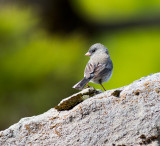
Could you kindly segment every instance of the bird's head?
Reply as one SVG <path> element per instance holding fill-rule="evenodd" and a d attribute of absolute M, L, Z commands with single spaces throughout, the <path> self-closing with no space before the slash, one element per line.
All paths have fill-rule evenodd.
<path fill-rule="evenodd" d="M 89 56 L 90 56 L 90 57 L 96 54 L 103 53 L 107 53 L 109 55 L 108 49 L 103 45 L 99 43 L 95 43 L 97 44 L 92 45 L 89 49 L 87 53 L 84 55 Z"/>

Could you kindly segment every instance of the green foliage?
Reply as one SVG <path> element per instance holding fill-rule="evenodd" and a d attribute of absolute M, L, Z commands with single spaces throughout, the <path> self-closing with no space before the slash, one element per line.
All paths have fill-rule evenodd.
<path fill-rule="evenodd" d="M 7 7 L 0 10 L 0 77 L 0 117 L 1 128 L 5 125 L 13 123 L 13 121 L 17 120 L 17 117 L 21 117 L 28 116 L 35 114 L 39 114 L 54 106 L 59 102 L 61 98 L 68 96 L 73 93 L 72 86 L 75 82 L 73 82 L 77 72 L 75 66 L 81 62 L 76 60 L 85 52 L 80 48 L 85 48 L 85 42 L 80 35 L 76 34 L 71 35 L 66 37 L 52 36 L 49 37 L 43 30 L 38 29 L 37 24 L 38 21 L 33 14 L 32 10 L 22 10 L 16 7 Z M 6 123 L 6 114 L 9 120 Z"/>
<path fill-rule="evenodd" d="M 106 22 L 106 19 L 108 23 L 118 22 L 117 23 L 126 21 L 131 20 L 137 19 L 141 19 L 145 17 L 159 16 L 160 12 L 160 1 L 156 0 L 151 1 L 141 0 L 117 0 L 101 0 L 97 1 L 89 0 L 81 0 L 75 1 L 73 0 L 73 4 L 75 8 L 75 12 L 76 11 L 83 17 L 88 21 L 102 22 Z"/>

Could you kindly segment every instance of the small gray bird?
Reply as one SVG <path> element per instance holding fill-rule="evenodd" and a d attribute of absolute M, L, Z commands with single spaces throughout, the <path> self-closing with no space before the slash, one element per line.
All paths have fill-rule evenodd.
<path fill-rule="evenodd" d="M 103 45 L 99 43 L 95 43 L 97 44 L 92 45 L 87 53 L 84 55 L 89 56 L 90 56 L 90 60 L 89 60 L 87 65 L 86 66 L 84 73 L 84 78 L 79 82 L 72 87 L 79 90 L 83 89 L 86 84 L 88 84 L 88 82 L 92 82 L 98 84 L 100 84 L 103 88 L 106 91 L 102 84 L 104 82 L 106 82 L 111 78 L 113 70 L 113 64 L 111 59 L 107 48 Z"/>

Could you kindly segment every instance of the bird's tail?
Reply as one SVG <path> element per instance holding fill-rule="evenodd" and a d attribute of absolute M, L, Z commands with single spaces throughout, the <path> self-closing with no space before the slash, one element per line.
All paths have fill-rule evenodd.
<path fill-rule="evenodd" d="M 84 77 L 83 79 L 73 86 L 73 88 L 80 90 L 82 90 L 86 84 L 91 80 Z"/>

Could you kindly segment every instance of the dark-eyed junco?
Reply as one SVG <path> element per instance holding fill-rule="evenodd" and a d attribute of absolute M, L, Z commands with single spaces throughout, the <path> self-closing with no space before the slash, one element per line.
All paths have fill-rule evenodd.
<path fill-rule="evenodd" d="M 104 91 L 105 89 L 102 84 L 104 82 L 106 82 L 111 78 L 113 70 L 113 64 L 110 57 L 108 50 L 105 46 L 99 43 L 95 43 L 97 44 L 92 45 L 89 50 L 85 55 L 88 56 L 90 56 L 90 59 L 87 65 L 86 66 L 84 73 L 84 78 L 79 82 L 72 87 L 80 90 L 84 88 L 84 87 L 88 82 L 92 82 L 98 84 L 99 84 L 103 87 Z"/>

